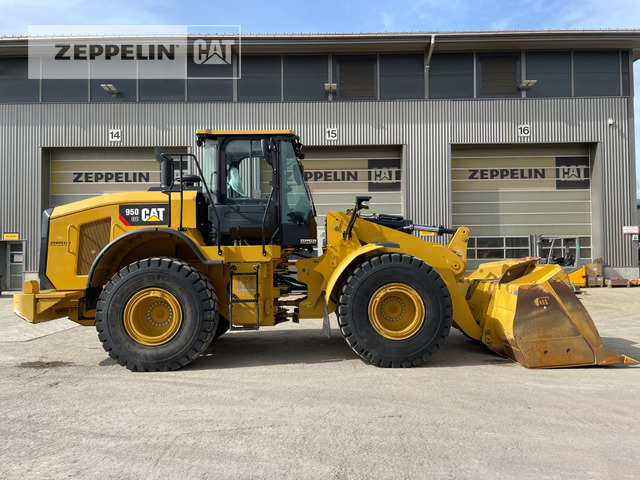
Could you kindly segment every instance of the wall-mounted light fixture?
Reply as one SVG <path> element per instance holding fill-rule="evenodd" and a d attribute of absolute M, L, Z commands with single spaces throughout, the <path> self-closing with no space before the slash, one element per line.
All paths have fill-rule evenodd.
<path fill-rule="evenodd" d="M 519 86 L 518 88 L 523 91 L 527 90 L 533 86 L 538 81 L 536 80 L 523 80 Z"/>
<path fill-rule="evenodd" d="M 608 118 L 608 122 L 607 122 L 609 126 L 612 126 L 614 123 L 614 119 L 612 118 Z"/>
<path fill-rule="evenodd" d="M 120 93 L 119 91 L 113 84 L 109 83 L 107 84 L 103 83 L 99 85 L 106 91 L 106 92 L 110 94 L 114 97 Z"/>
<path fill-rule="evenodd" d="M 326 92 L 332 94 L 336 92 L 337 90 L 337 84 L 335 83 L 326 83 L 324 84 L 325 90 Z"/>

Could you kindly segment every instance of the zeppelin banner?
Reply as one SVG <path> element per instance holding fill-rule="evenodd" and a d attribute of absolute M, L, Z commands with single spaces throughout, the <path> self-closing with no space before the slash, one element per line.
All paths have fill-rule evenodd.
<path fill-rule="evenodd" d="M 589 157 L 542 157 L 456 158 L 452 160 L 452 190 L 457 191 L 482 190 L 549 190 L 590 189 L 590 174 Z"/>
<path fill-rule="evenodd" d="M 401 176 L 400 159 L 342 159 L 338 161 L 310 162 L 305 163 L 305 177 L 314 192 L 351 192 L 355 191 L 368 192 L 390 192 L 401 191 Z"/>
<path fill-rule="evenodd" d="M 158 163 L 154 160 L 146 161 L 133 160 L 129 161 L 111 161 L 107 160 L 79 162 L 78 161 L 51 161 L 51 194 L 55 195 L 64 194 L 78 194 L 99 195 L 107 193 L 126 191 L 146 190 L 150 184 L 154 185 L 159 183 Z"/>

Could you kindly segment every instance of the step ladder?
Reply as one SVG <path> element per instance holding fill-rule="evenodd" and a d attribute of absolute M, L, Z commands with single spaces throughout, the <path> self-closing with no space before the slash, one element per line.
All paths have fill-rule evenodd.
<path fill-rule="evenodd" d="M 237 268 L 234 264 L 230 266 L 229 299 L 229 318 L 230 330 L 234 331 L 241 330 L 258 330 L 260 322 L 259 315 L 259 275 L 260 265 L 256 264 L 253 272 L 237 272 Z M 234 325 L 233 319 L 234 315 L 233 311 L 234 305 L 243 304 L 250 304 L 254 304 L 256 317 L 255 326 L 251 325 Z M 245 299 L 238 296 L 243 294 L 238 290 L 233 290 L 236 284 L 244 286 L 246 288 L 248 284 L 251 288 L 244 291 Z M 253 277 L 253 282 L 237 282 L 233 280 L 239 277 Z M 252 289 L 255 293 L 250 299 L 246 297 Z"/>

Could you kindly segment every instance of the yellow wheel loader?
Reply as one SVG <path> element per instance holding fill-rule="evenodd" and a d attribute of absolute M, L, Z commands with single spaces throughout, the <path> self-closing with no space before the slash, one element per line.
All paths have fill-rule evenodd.
<path fill-rule="evenodd" d="M 161 183 L 143 192 L 110 194 L 46 210 L 43 215 L 39 281 L 26 281 L 23 293 L 14 297 L 14 311 L 33 324 L 65 316 L 83 325 L 95 325 L 101 343 L 110 356 L 131 370 L 175 370 L 196 359 L 212 341 L 229 330 L 251 330 L 306 318 L 324 318 L 328 330 L 328 314 L 335 312 L 341 332 L 349 345 L 361 358 L 381 367 L 409 367 L 421 364 L 442 346 L 452 326 L 500 354 L 528 367 L 553 367 L 634 362 L 604 347 L 589 315 L 572 293 L 566 275 L 559 266 L 537 265 L 535 257 L 487 264 L 465 276 L 469 230 L 420 225 L 399 216 L 361 214 L 370 197 L 358 197 L 352 210 L 326 215 L 326 243 L 315 257 L 316 236 L 315 209 L 303 174 L 301 144 L 293 131 L 220 131 L 200 130 L 196 132 L 203 159 L 202 165 L 193 154 L 167 154 L 157 147 L 156 158 L 160 162 Z M 451 236 L 446 245 L 427 241 L 416 235 L 419 231 Z M 187 174 L 182 168 L 191 159 L 195 173 Z"/>

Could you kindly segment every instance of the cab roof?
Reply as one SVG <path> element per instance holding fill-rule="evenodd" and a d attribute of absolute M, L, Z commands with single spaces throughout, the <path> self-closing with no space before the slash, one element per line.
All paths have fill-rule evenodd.
<path fill-rule="evenodd" d="M 295 135 L 295 131 L 291 130 L 224 130 L 212 130 L 200 129 L 196 131 L 196 135 L 221 136 L 244 135 Z"/>

